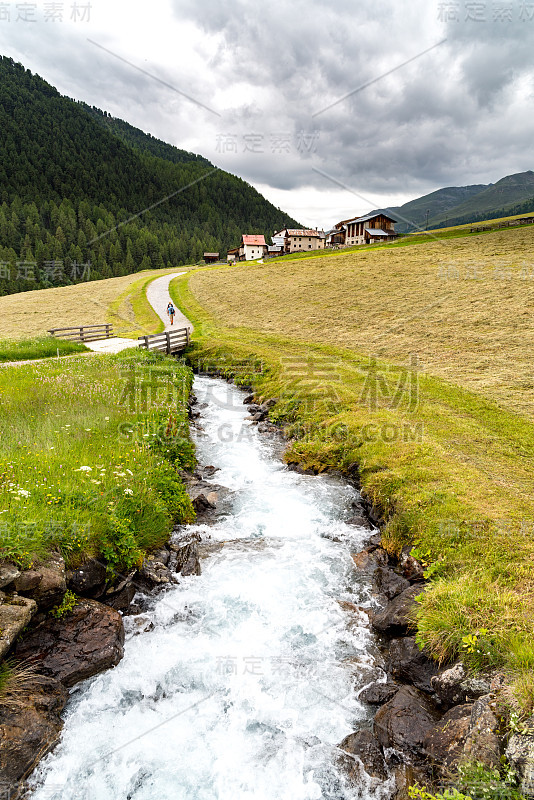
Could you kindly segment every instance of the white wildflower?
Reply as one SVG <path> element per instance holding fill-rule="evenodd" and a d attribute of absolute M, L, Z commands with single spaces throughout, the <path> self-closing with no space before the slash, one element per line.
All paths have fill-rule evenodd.
<path fill-rule="evenodd" d="M 92 471 L 92 468 L 90 466 L 82 466 L 75 470 L 76 471 L 88 472 Z"/>
<path fill-rule="evenodd" d="M 132 489 L 128 488 L 127 487 L 124 491 L 124 494 L 127 495 L 133 495 L 134 493 Z"/>

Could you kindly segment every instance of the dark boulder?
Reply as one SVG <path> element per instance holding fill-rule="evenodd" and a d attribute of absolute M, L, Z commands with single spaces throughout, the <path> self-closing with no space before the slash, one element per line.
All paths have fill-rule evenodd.
<path fill-rule="evenodd" d="M 374 546 L 365 547 L 361 552 L 351 554 L 353 560 L 355 565 L 359 570 L 372 574 L 381 566 L 387 565 L 389 560 L 388 554 L 383 549 L 374 547 Z"/>
<path fill-rule="evenodd" d="M 491 682 L 486 676 L 469 676 L 461 662 L 458 662 L 431 679 L 432 688 L 443 706 L 447 707 L 474 700 L 490 692 Z"/>
<path fill-rule="evenodd" d="M 130 581 L 119 590 L 110 594 L 106 595 L 105 604 L 118 611 L 120 611 L 124 614 L 128 614 L 135 613 L 136 609 L 131 605 L 137 590 L 132 580 Z"/>
<path fill-rule="evenodd" d="M 439 718 L 439 714 L 427 695 L 411 686 L 402 686 L 394 697 L 378 710 L 374 722 L 374 732 L 383 748 L 394 748 L 412 758 L 422 758 L 425 754 L 425 740 L 433 730 Z"/>
<path fill-rule="evenodd" d="M 4 658 L 11 649 L 17 638 L 30 621 L 37 611 L 37 604 L 29 598 L 14 595 L 12 596 L 5 596 L 0 602 L 0 659 Z"/>
<path fill-rule="evenodd" d="M 485 695 L 476 700 L 473 706 L 468 730 L 464 747 L 464 756 L 469 760 L 479 761 L 488 767 L 495 767 L 500 765 L 502 746 L 499 730 L 500 725 L 494 706 L 495 702 L 492 695 Z"/>
<path fill-rule="evenodd" d="M 202 492 L 200 492 L 193 497 L 192 502 L 193 507 L 198 514 L 203 512 L 207 510 L 212 510 L 216 507 L 215 503 L 211 502 L 208 498 L 211 493 L 209 491 L 207 495 Z"/>
<path fill-rule="evenodd" d="M 366 541 L 366 547 L 371 548 L 378 549 L 381 545 L 382 536 L 381 532 L 377 532 L 369 537 Z"/>
<path fill-rule="evenodd" d="M 62 556 L 54 556 L 45 564 L 36 568 L 35 571 L 39 573 L 41 578 L 37 585 L 32 589 L 24 593 L 36 602 L 40 610 L 48 610 L 55 606 L 60 604 L 67 589 L 66 581 L 65 564 Z"/>
<path fill-rule="evenodd" d="M 519 778 L 520 789 L 523 796 L 530 798 L 534 798 L 534 717 L 530 717 L 525 724 L 525 732 L 519 732 L 513 733 L 509 740 L 506 750 L 506 756 L 510 764 L 517 774 Z"/>
<path fill-rule="evenodd" d="M 373 525 L 365 514 L 360 513 L 352 516 L 347 520 L 347 524 L 366 529 L 367 530 L 373 530 Z"/>
<path fill-rule="evenodd" d="M 411 800 L 410 788 L 417 784 L 423 787 L 428 785 L 432 780 L 432 776 L 429 769 L 423 765 L 415 765 L 405 762 L 394 767 L 393 771 L 393 775 L 395 783 L 395 790 L 392 800 Z"/>
<path fill-rule="evenodd" d="M 1 796 L 16 798 L 21 788 L 21 782 L 28 776 L 38 763 L 57 743 L 62 726 L 61 713 L 69 696 L 64 686 L 52 678 L 38 677 L 32 681 L 25 681 L 24 697 L 17 697 L 15 701 L 7 695 L 0 704 L 0 788 L 9 787 L 9 793 Z"/>
<path fill-rule="evenodd" d="M 350 734 L 339 744 L 339 748 L 347 755 L 341 756 L 341 764 L 353 782 L 361 783 L 362 766 L 367 775 L 382 781 L 387 779 L 388 773 L 382 749 L 379 743 L 371 730 L 363 729 Z"/>
<path fill-rule="evenodd" d="M 13 587 L 16 592 L 24 594 L 38 587 L 42 579 L 41 573 L 36 570 L 24 570 L 13 582 Z"/>
<path fill-rule="evenodd" d="M 414 637 L 405 637 L 392 640 L 389 648 L 387 664 L 387 670 L 394 680 L 400 683 L 408 683 L 429 694 L 433 692 L 431 681 L 438 671 L 436 663 L 427 658 L 419 648 Z"/>
<path fill-rule="evenodd" d="M 424 569 L 421 563 L 408 553 L 403 552 L 401 556 L 400 563 L 404 577 L 411 582 L 418 582 L 424 580 Z"/>
<path fill-rule="evenodd" d="M 201 574 L 201 570 L 199 554 L 199 547 L 200 535 L 187 533 L 183 534 L 177 533 L 170 544 L 171 554 L 171 558 L 169 563 L 169 567 L 185 576 Z"/>
<path fill-rule="evenodd" d="M 142 565 L 139 571 L 135 582 L 137 587 L 143 590 L 148 591 L 167 585 L 173 581 L 173 574 L 170 569 L 161 562 L 156 560 L 151 556 L 144 560 Z"/>
<path fill-rule="evenodd" d="M 391 569 L 386 567 L 380 567 L 376 570 L 375 577 L 376 583 L 379 590 L 389 600 L 393 599 L 406 589 L 410 587 L 410 584 L 408 580 L 399 575 Z"/>
<path fill-rule="evenodd" d="M 97 597 L 104 591 L 107 575 L 105 564 L 95 559 L 91 559 L 76 569 L 68 571 L 66 577 L 68 588 L 75 592 L 77 595 L 93 597 Z"/>
<path fill-rule="evenodd" d="M 472 704 L 465 704 L 454 707 L 447 712 L 428 735 L 424 744 L 428 757 L 439 766 L 447 768 L 451 767 L 461 759 L 471 719 Z"/>
<path fill-rule="evenodd" d="M 170 551 L 165 547 L 160 549 L 153 552 L 152 555 L 155 561 L 157 561 L 167 566 L 169 562 L 170 555 Z"/>
<path fill-rule="evenodd" d="M 400 688 L 398 685 L 390 683 L 380 683 L 376 682 L 363 689 L 358 698 L 360 701 L 373 705 L 381 705 L 392 699 L 392 698 Z"/>
<path fill-rule="evenodd" d="M 16 578 L 20 576 L 20 571 L 14 564 L 4 563 L 0 565 L 0 589 L 9 586 Z"/>
<path fill-rule="evenodd" d="M 420 585 L 414 585 L 406 589 L 391 601 L 382 612 L 371 614 L 371 624 L 377 631 L 391 635 L 397 635 L 405 633 L 413 624 L 412 618 L 416 607 L 415 598 L 424 591 L 424 587 Z"/>
<path fill-rule="evenodd" d="M 65 686 L 69 687 L 118 663 L 123 655 L 124 629 L 121 615 L 115 610 L 94 600 L 84 599 L 75 606 L 71 613 L 58 620 L 49 618 L 32 628 L 17 645 L 16 653 L 19 658 L 31 660 L 37 670 L 43 674 L 60 680 Z"/>

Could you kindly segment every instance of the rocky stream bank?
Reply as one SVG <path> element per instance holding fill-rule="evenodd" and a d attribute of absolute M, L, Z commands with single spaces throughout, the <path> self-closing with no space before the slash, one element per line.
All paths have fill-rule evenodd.
<path fill-rule="evenodd" d="M 426 589 L 422 566 L 406 550 L 399 559 L 392 559 L 380 545 L 380 518 L 364 499 L 353 505 L 354 514 L 349 523 L 370 530 L 366 548 L 353 555 L 355 569 L 367 575 L 373 586 L 375 605 L 373 611 L 343 603 L 347 615 L 366 613 L 380 643 L 383 661 L 375 681 L 361 688 L 358 698 L 376 711 L 372 725 L 365 723 L 339 743 L 339 760 L 356 786 L 362 782 L 362 770 L 377 784 L 394 777 L 393 797 L 404 800 L 409 786 L 416 782 L 428 786 L 445 786 L 459 761 L 468 757 L 490 767 L 499 765 L 504 751 L 523 779 L 523 791 L 529 795 L 529 776 L 533 768 L 534 736 L 514 734 L 506 744 L 495 699 L 503 679 L 499 674 L 471 677 L 460 662 L 438 669 L 417 647 L 412 622 L 417 596 Z M 60 556 L 25 572 L 6 562 L 0 566 L 0 658 L 13 657 L 17 663 L 31 666 L 16 686 L 8 687 L 0 704 L 0 787 L 14 800 L 24 794 L 24 781 L 59 739 L 62 727 L 62 713 L 72 686 L 117 664 L 122 659 L 124 640 L 123 616 L 141 614 L 151 594 L 180 581 L 180 576 L 200 575 L 201 556 L 209 554 L 209 545 L 183 526 L 175 528 L 167 545 L 150 555 L 139 569 L 124 575 L 110 574 L 106 564 L 92 558 L 76 570 L 67 570 Z M 203 466 L 193 474 L 182 474 L 197 514 L 197 521 L 209 525 L 225 508 L 228 490 L 211 482 L 217 467 Z M 269 412 L 276 402 L 275 398 L 258 403 L 252 394 L 245 398 L 252 420 L 263 433 L 278 437 L 283 448 L 283 431 L 269 421 Z M 49 613 L 61 604 L 69 591 L 77 596 L 77 604 L 59 619 Z M 190 401 L 190 417 L 194 422 L 203 411 L 193 396 Z M 301 472 L 296 463 L 288 466 Z"/>

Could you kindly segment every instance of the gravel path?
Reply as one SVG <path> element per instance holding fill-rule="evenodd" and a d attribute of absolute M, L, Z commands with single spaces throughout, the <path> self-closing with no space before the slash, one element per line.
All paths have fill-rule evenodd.
<path fill-rule="evenodd" d="M 180 275 L 186 274 L 184 272 L 180 272 L 163 276 L 151 282 L 147 289 L 147 299 L 165 325 L 165 331 L 170 330 L 187 327 L 191 333 L 193 329 L 193 325 L 177 307 L 173 326 L 171 326 L 166 311 L 167 306 L 170 300 L 169 289 L 169 284 L 171 280 Z"/>

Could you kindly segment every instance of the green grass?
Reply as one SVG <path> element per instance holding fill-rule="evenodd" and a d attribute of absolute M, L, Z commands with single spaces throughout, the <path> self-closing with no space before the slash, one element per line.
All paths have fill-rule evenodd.
<path fill-rule="evenodd" d="M 279 398 L 270 417 L 284 426 L 290 442 L 285 457 L 319 472 L 333 467 L 358 478 L 363 492 L 384 516 L 383 544 L 394 554 L 410 543 L 432 579 L 419 604 L 416 620 L 418 643 L 441 663 L 461 656 L 475 670 L 494 665 L 507 670 L 509 701 L 525 712 L 534 705 L 534 649 L 531 632 L 534 612 L 534 501 L 531 490 L 534 459 L 534 426 L 531 420 L 476 392 L 423 371 L 418 375 L 416 403 L 412 403 L 410 370 L 384 358 L 373 360 L 357 349 L 318 342 L 327 331 L 329 316 L 323 311 L 323 324 L 313 342 L 297 332 L 307 318 L 295 316 L 301 297 L 319 299 L 312 272 L 287 275 L 286 284 L 299 282 L 298 294 L 291 290 L 269 294 L 267 285 L 258 310 L 255 272 L 235 272 L 240 288 L 232 283 L 233 273 L 202 272 L 177 279 L 171 283 L 171 298 L 195 325 L 193 361 L 225 370 L 239 383 L 253 385 L 257 396 Z M 222 285 L 234 297 L 232 309 L 215 290 Z M 332 303 L 330 317 L 339 319 L 340 304 Z M 281 326 L 293 326 L 294 336 L 282 335 Z M 238 324 L 234 318 L 255 320 L 254 326 Z M 377 377 L 374 396 L 370 397 L 373 372 Z M 465 639 L 478 645 L 469 653 Z M 270 286 L 274 276 L 263 275 Z M 195 296 L 202 289 L 202 304 Z"/>
<path fill-rule="evenodd" d="M 49 336 L 43 336 L 27 339 L 17 340 L 5 339 L 0 341 L 0 362 L 5 362 L 46 358 L 60 355 L 67 355 L 73 353 L 87 352 L 88 348 L 83 344 L 59 339 Z"/>
<path fill-rule="evenodd" d="M 143 277 L 126 288 L 108 307 L 107 320 L 114 325 L 114 330 L 117 335 L 134 338 L 144 334 L 157 334 L 164 330 L 164 324 L 146 298 L 146 289 L 152 281 L 166 273 L 159 271 L 156 276 Z"/>
<path fill-rule="evenodd" d="M 0 372 L 0 416 L 4 421 L 0 446 L 0 557 L 26 568 L 58 550 L 71 568 L 92 555 L 105 559 L 111 571 L 127 569 L 139 563 L 145 553 L 167 540 L 174 521 L 189 521 L 195 515 L 175 468 L 194 466 L 194 452 L 188 438 L 187 409 L 184 401 L 191 384 L 192 372 L 183 365 L 158 354 L 128 350 L 116 355 L 43 361 L 30 365 L 5 366 Z"/>

